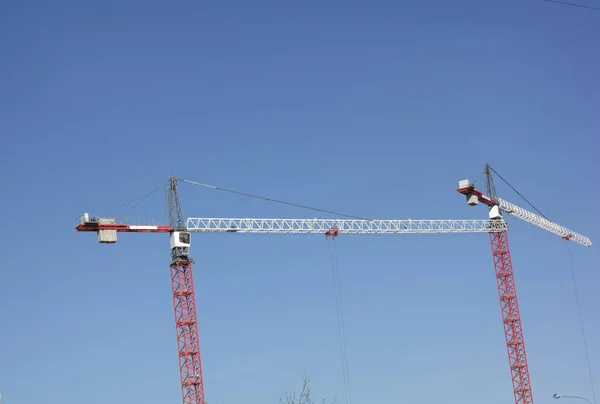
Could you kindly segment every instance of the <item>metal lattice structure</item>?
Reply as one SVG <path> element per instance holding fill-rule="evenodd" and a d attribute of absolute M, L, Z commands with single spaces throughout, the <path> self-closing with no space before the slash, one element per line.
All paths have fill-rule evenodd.
<path fill-rule="evenodd" d="M 177 336 L 178 353 L 183 404 L 205 404 L 204 393 L 204 388 L 202 370 L 196 306 L 192 268 L 192 264 L 189 260 L 172 263 L 170 267 L 171 271 L 172 288 Z"/>
<path fill-rule="evenodd" d="M 118 223 L 112 218 L 91 218 L 85 212 L 75 230 L 82 232 L 96 232 L 100 243 L 115 243 L 119 232 L 154 233 L 170 233 L 171 261 L 170 265 L 183 404 L 205 404 L 198 325 L 192 269 L 193 261 L 189 255 L 192 233 L 319 234 L 335 237 L 344 234 L 438 234 L 461 233 L 488 233 L 490 237 L 514 393 L 516 404 L 533 404 L 533 399 L 522 326 L 507 233 L 507 225 L 500 212 L 505 212 L 568 240 L 587 246 L 593 245 L 588 238 L 556 223 L 496 197 L 489 166 L 486 165 L 488 196 L 484 195 L 467 180 L 460 181 L 457 191 L 465 195 L 469 205 L 485 204 L 489 209 L 489 220 L 371 220 L 297 219 L 225 218 L 190 218 L 184 221 L 178 197 L 177 186 L 178 179 L 171 177 L 167 187 L 167 203 L 170 225 L 131 225 Z M 206 185 L 189 181 L 185 181 L 197 185 Z"/>
<path fill-rule="evenodd" d="M 507 232 L 490 233 L 491 245 L 502 316 L 509 359 L 509 363 L 515 399 L 516 404 L 533 404 L 533 398 L 521 319 L 509 245 Z"/>
<path fill-rule="evenodd" d="M 506 231 L 490 232 L 490 238 L 505 335 L 514 396 L 516 404 L 533 404 L 533 396 L 523 330 L 508 239 L 508 235 Z M 486 164 L 485 170 L 487 195 L 481 194 L 469 180 L 463 180 L 459 182 L 458 192 L 466 196 L 468 204 L 473 206 L 482 203 L 488 207 L 490 220 L 505 221 L 502 217 L 502 211 L 552 233 L 560 236 L 565 240 L 572 241 L 588 247 L 592 245 L 588 238 L 565 227 L 552 222 L 547 219 L 499 198 L 495 193 L 495 188 L 491 174 L 492 168 Z"/>
<path fill-rule="evenodd" d="M 505 212 L 524 221 L 534 225 L 559 236 L 587 247 L 591 246 L 592 242 L 589 238 L 538 215 L 497 197 L 497 202 L 500 209 Z"/>
<path fill-rule="evenodd" d="M 507 229 L 506 224 L 500 221 L 480 220 L 351 220 L 325 219 L 270 219 L 248 218 L 188 218 L 186 222 L 186 229 L 190 232 L 221 232 L 296 234 L 324 234 L 331 230 L 336 230 L 341 234 L 417 234 L 450 233 L 486 233 L 503 231 Z"/>
<path fill-rule="evenodd" d="M 177 339 L 178 356 L 183 404 L 205 404 L 196 304 L 192 271 L 193 261 L 189 255 L 189 247 L 191 243 L 190 232 L 215 233 L 264 233 L 287 234 L 322 234 L 335 237 L 341 234 L 429 234 L 452 233 L 495 233 L 505 231 L 507 227 L 504 221 L 482 220 L 350 220 L 324 219 L 267 219 L 245 218 L 188 218 L 182 227 L 181 211 L 175 187 L 171 181 L 168 191 L 170 195 L 168 205 L 171 209 L 170 220 L 172 225 L 132 225 L 117 223 L 111 218 L 91 218 L 85 213 L 75 230 L 85 232 L 96 232 L 100 243 L 116 243 L 118 232 L 155 233 L 170 233 L 171 241 L 171 263 L 170 267 Z"/>
<path fill-rule="evenodd" d="M 171 177 L 167 185 L 166 191 L 168 216 L 171 228 L 170 232 L 171 238 L 171 262 L 170 267 L 174 308 L 181 387 L 183 404 L 205 404 L 203 379 L 194 284 L 192 266 L 193 268 L 193 260 L 189 255 L 189 248 L 191 244 L 190 234 L 185 232 L 183 216 L 178 193 L 178 182 L 175 177 Z"/>

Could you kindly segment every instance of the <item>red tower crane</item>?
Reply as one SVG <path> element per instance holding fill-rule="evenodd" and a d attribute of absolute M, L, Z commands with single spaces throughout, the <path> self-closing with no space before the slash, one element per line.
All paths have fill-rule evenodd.
<path fill-rule="evenodd" d="M 90 218 L 87 213 L 82 216 L 76 230 L 97 233 L 99 243 L 116 243 L 118 232 L 170 233 L 171 259 L 170 268 L 175 319 L 181 385 L 183 404 L 205 404 L 197 315 L 194 284 L 192 268 L 193 260 L 189 255 L 189 249 L 191 242 L 190 233 L 186 231 L 178 194 L 176 177 L 170 177 L 167 187 L 167 209 L 170 225 L 161 226 L 153 225 L 148 226 L 144 225 L 139 226 L 115 223 L 115 218 Z"/>
<path fill-rule="evenodd" d="M 208 233 L 262 233 L 285 234 L 321 234 L 331 238 L 343 234 L 424 234 L 447 233 L 486 233 L 490 235 L 508 350 L 516 404 L 529 404 L 533 403 L 519 311 L 507 235 L 507 225 L 501 215 L 501 210 L 571 241 L 587 246 L 592 246 L 588 238 L 496 197 L 488 167 L 488 196 L 484 195 L 468 180 L 460 181 L 458 191 L 466 196 L 469 205 L 476 205 L 480 202 L 489 207 L 489 220 L 383 220 L 361 219 L 342 220 L 336 219 L 271 219 L 249 218 L 189 218 L 184 221 L 178 197 L 177 186 L 179 179 L 171 177 L 167 185 L 169 226 L 130 225 L 118 223 L 112 218 L 94 218 L 84 213 L 75 229 L 81 232 L 97 232 L 98 243 L 116 243 L 118 232 L 170 233 L 171 259 L 170 265 L 182 396 L 183 404 L 205 404 L 202 370 L 192 267 L 193 261 L 189 254 L 191 242 L 191 232 Z M 198 185 L 207 185 L 186 181 Z"/>
<path fill-rule="evenodd" d="M 533 404 L 533 397 L 530 377 L 516 287 L 508 239 L 507 230 L 497 232 L 490 232 L 491 247 L 501 309 L 509 360 L 509 364 L 515 400 L 515 404 Z M 588 238 L 552 222 L 545 218 L 520 208 L 497 197 L 490 167 L 487 163 L 484 171 L 486 182 L 486 190 L 487 196 L 478 191 L 468 179 L 459 182 L 458 192 L 466 195 L 468 204 L 473 206 L 481 202 L 489 208 L 489 217 L 491 221 L 504 221 L 502 217 L 502 211 L 508 213 L 560 236 L 564 239 L 574 241 L 585 246 L 591 246 L 591 242 Z"/>

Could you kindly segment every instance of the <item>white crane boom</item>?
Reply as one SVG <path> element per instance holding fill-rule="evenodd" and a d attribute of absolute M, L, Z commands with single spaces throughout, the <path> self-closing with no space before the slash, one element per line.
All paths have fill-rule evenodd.
<path fill-rule="evenodd" d="M 587 237 L 555 223 L 545 218 L 497 197 L 497 202 L 500 209 L 509 214 L 552 233 L 553 233 L 571 241 L 575 242 L 588 247 L 592 245 L 591 240 Z"/>
<path fill-rule="evenodd" d="M 502 220 L 359 220 L 321 219 L 270 219 L 248 218 L 188 218 L 186 222 L 186 230 L 190 232 L 225 232 L 258 233 L 299 234 L 325 234 L 331 231 L 344 234 L 420 234 L 443 233 L 480 233 L 499 232 L 507 230 L 506 223 Z"/>
<path fill-rule="evenodd" d="M 502 211 L 568 240 L 572 241 L 587 247 L 592 245 L 591 240 L 587 237 L 555 223 L 545 218 L 497 197 L 493 199 L 476 189 L 475 185 L 467 179 L 459 181 L 459 185 L 458 192 L 465 195 L 468 204 L 473 206 L 482 203 L 488 206 L 490 210 L 490 220 L 501 219 L 500 211 Z"/>

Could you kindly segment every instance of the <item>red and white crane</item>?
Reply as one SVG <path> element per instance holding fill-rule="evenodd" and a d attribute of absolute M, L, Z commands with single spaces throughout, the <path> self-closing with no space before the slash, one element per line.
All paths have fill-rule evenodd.
<path fill-rule="evenodd" d="M 481 202 L 489 207 L 489 220 L 437 220 L 301 219 L 232 218 L 189 218 L 184 221 L 181 211 L 177 188 L 179 179 L 172 176 L 167 186 L 170 226 L 117 224 L 114 218 L 92 218 L 85 212 L 75 230 L 82 232 L 97 232 L 98 243 L 116 243 L 118 232 L 170 233 L 171 260 L 170 264 L 183 404 L 205 404 L 204 390 L 192 269 L 193 261 L 189 254 L 192 232 L 205 233 L 262 233 L 285 234 L 319 234 L 334 238 L 341 234 L 419 234 L 460 233 L 486 233 L 490 235 L 507 344 L 516 404 L 532 404 L 533 400 L 514 279 L 507 236 L 507 226 L 500 212 L 508 213 L 569 240 L 587 246 L 592 246 L 588 238 L 496 197 L 486 196 L 467 180 L 459 181 L 458 193 L 466 194 L 468 205 L 476 205 Z M 495 195 L 488 169 L 488 195 Z"/>
<path fill-rule="evenodd" d="M 516 404 L 533 404 L 533 397 L 517 293 L 508 240 L 507 230 L 497 232 L 490 232 L 490 237 L 494 266 L 496 277 L 509 360 L 514 395 Z M 566 239 L 588 247 L 592 245 L 590 239 L 565 227 L 552 222 L 544 217 L 535 214 L 497 197 L 492 177 L 490 165 L 486 164 L 485 170 L 486 188 L 487 196 L 477 190 L 474 184 L 467 180 L 463 180 L 459 182 L 458 192 L 466 196 L 468 204 L 472 206 L 482 203 L 488 207 L 490 220 L 494 222 L 504 222 L 502 211 Z"/>

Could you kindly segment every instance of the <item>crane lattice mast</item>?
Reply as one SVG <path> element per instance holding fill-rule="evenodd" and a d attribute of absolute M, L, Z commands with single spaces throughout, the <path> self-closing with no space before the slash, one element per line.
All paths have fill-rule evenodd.
<path fill-rule="evenodd" d="M 507 231 L 490 233 L 490 241 L 492 249 L 492 254 L 504 329 L 515 402 L 517 404 L 533 404 L 533 396 L 521 318 Z M 491 221 L 504 222 L 498 205 L 496 191 L 490 167 L 487 163 L 484 169 L 486 190 L 489 199 L 481 199 L 489 206 L 489 217 Z"/>
<path fill-rule="evenodd" d="M 488 165 L 486 167 L 486 195 L 477 190 L 469 180 L 460 181 L 457 191 L 467 196 L 468 205 L 486 204 L 489 209 L 489 220 L 380 220 L 233 218 L 183 218 L 177 189 L 178 179 L 171 176 L 167 188 L 167 203 L 170 225 L 131 225 L 117 222 L 112 218 L 91 217 L 85 212 L 75 230 L 82 232 L 96 232 L 99 243 L 115 243 L 119 232 L 150 233 L 170 233 L 171 260 L 170 264 L 183 404 L 205 404 L 197 316 L 192 271 L 193 259 L 188 255 L 191 242 L 191 232 L 206 233 L 250 234 L 321 234 L 331 238 L 343 234 L 385 234 L 389 235 L 412 234 L 488 233 L 491 241 L 496 275 L 516 404 L 533 404 L 533 400 L 513 271 L 507 234 L 507 225 L 500 212 L 505 212 L 560 236 L 564 239 L 591 247 L 591 241 L 586 237 L 497 197 Z"/>
<path fill-rule="evenodd" d="M 170 269 L 172 286 L 179 364 L 183 404 L 205 404 L 198 326 L 194 284 L 192 267 L 194 261 L 189 255 L 189 249 L 191 242 L 190 234 L 186 231 L 178 194 L 176 177 L 171 177 L 167 187 L 167 204 L 171 230 L 171 258 Z"/>

